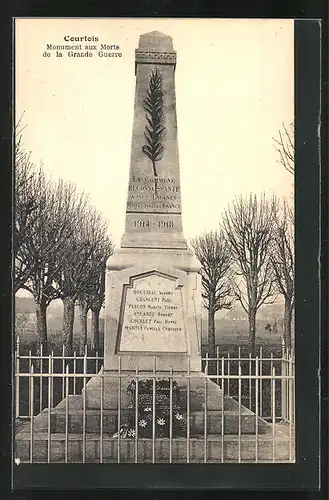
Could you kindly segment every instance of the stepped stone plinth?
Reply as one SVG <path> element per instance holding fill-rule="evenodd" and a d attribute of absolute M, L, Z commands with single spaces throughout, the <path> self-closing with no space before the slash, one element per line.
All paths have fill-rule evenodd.
<path fill-rule="evenodd" d="M 205 403 L 201 401 L 190 408 L 190 437 L 184 436 L 173 438 L 171 443 L 172 461 L 176 463 L 186 463 L 188 456 L 191 463 L 204 462 L 205 452 L 208 463 L 232 462 L 256 462 L 274 462 L 286 462 L 294 460 L 294 435 L 290 436 L 289 427 L 281 424 L 275 428 L 264 420 L 260 418 L 230 397 L 222 397 L 221 389 L 213 382 L 208 381 L 212 395 L 207 402 L 207 410 L 205 414 Z M 63 400 L 58 406 L 51 411 L 50 420 L 51 429 L 50 462 L 65 462 L 65 449 L 66 443 L 68 448 L 67 454 L 70 458 L 69 462 L 81 462 L 83 455 L 83 427 L 85 431 L 85 462 L 99 463 L 101 455 L 104 462 L 118 462 L 118 445 L 120 450 L 120 462 L 127 463 L 135 461 L 136 443 L 134 439 L 122 438 L 113 437 L 118 429 L 118 411 L 114 409 L 103 409 L 102 436 L 100 435 L 101 423 L 101 409 L 84 409 L 82 395 L 75 395 Z M 33 461 L 37 463 L 48 462 L 48 408 L 34 418 L 33 427 L 34 431 L 33 442 Z M 29 462 L 31 441 L 29 421 L 19 427 L 15 442 L 15 455 L 23 462 Z M 152 462 L 153 439 L 139 437 L 137 443 L 137 462 Z M 168 438 L 155 437 L 155 461 L 166 463 L 170 461 L 170 443 Z M 207 424 L 206 439 L 204 426 L 205 416 Z M 122 418 L 129 408 L 121 411 Z M 99 453 L 102 441 L 102 454 Z M 224 400 L 224 407 L 220 406 Z M 182 404 L 184 413 L 186 409 Z"/>

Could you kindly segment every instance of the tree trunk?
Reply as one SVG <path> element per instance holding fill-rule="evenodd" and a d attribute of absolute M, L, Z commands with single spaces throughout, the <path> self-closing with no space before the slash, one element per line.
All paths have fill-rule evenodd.
<path fill-rule="evenodd" d="M 88 335 L 87 322 L 88 306 L 85 304 L 80 304 L 79 307 L 80 324 L 81 328 L 81 338 L 83 339 L 84 345 L 87 345 L 87 339 Z"/>
<path fill-rule="evenodd" d="M 291 331 L 292 313 L 292 309 L 291 300 L 290 300 L 286 298 L 285 302 L 284 315 L 284 323 L 283 334 L 284 344 L 289 353 L 291 349 Z"/>
<path fill-rule="evenodd" d="M 67 355 L 72 355 L 73 351 L 73 337 L 74 315 L 74 307 L 75 301 L 70 297 L 65 297 L 63 300 L 64 311 L 63 314 L 63 339 L 66 349 Z"/>
<path fill-rule="evenodd" d="M 249 310 L 248 318 L 249 320 L 249 349 L 252 357 L 255 357 L 256 353 L 255 341 L 256 337 L 256 309 L 253 308 Z"/>
<path fill-rule="evenodd" d="M 43 352 L 47 353 L 47 313 L 47 305 L 45 301 L 41 300 L 40 304 L 36 302 L 36 318 L 37 334 L 39 341 L 43 346 Z"/>
<path fill-rule="evenodd" d="M 93 344 L 95 351 L 99 351 L 100 349 L 100 337 L 99 322 L 100 308 L 93 308 L 92 311 L 92 334 Z"/>
<path fill-rule="evenodd" d="M 208 352 L 210 357 L 215 357 L 216 355 L 216 344 L 215 323 L 215 309 L 212 304 L 213 303 L 209 303 L 208 316 Z"/>

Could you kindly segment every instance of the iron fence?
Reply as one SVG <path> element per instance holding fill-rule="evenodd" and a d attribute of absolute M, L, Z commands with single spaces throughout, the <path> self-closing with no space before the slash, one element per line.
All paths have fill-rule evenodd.
<path fill-rule="evenodd" d="M 152 372 L 146 374 L 136 369 L 135 373 L 122 372 L 120 362 L 117 372 L 103 371 L 103 357 L 97 353 L 89 354 L 86 346 L 84 355 L 67 356 L 64 347 L 60 355 L 38 353 L 20 354 L 19 341 L 15 353 L 15 396 L 16 420 L 15 453 L 20 460 L 28 462 L 163 462 L 239 462 L 294 462 L 295 389 L 294 357 L 283 349 L 280 357 L 264 357 L 261 349 L 256 357 L 242 356 L 240 349 L 237 357 L 221 356 L 218 347 L 215 358 L 207 355 L 202 359 L 203 373 L 194 373 L 188 368 L 186 372 L 158 372 L 155 358 Z M 98 408 L 88 407 L 87 384 L 94 376 L 98 381 Z M 106 385 L 116 383 L 116 409 L 108 405 Z M 128 386 L 133 388 L 129 395 L 129 405 L 123 396 Z M 178 405 L 177 390 L 180 395 Z"/>

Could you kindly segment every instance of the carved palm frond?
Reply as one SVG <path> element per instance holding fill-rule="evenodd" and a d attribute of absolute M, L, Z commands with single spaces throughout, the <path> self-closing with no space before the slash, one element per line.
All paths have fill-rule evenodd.
<path fill-rule="evenodd" d="M 163 152 L 164 148 L 160 141 L 162 139 L 165 132 L 165 128 L 162 124 L 163 114 L 163 103 L 162 80 L 161 74 L 156 67 L 155 71 L 152 70 L 149 82 L 149 85 L 146 98 L 143 101 L 143 106 L 146 111 L 146 117 L 147 123 L 144 134 L 146 140 L 146 144 L 142 148 L 143 153 L 151 160 L 153 168 L 153 174 L 156 179 L 158 175 L 156 168 L 156 162 L 162 159 Z"/>

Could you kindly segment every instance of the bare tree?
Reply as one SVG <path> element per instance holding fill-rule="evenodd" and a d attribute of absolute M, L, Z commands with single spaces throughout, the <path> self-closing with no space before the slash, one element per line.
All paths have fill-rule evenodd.
<path fill-rule="evenodd" d="M 89 309 L 90 309 L 87 301 L 84 297 L 80 298 L 78 296 L 77 303 L 79 307 L 79 316 L 81 335 L 82 341 L 84 346 L 87 345 L 88 341 L 88 315 Z"/>
<path fill-rule="evenodd" d="M 95 271 L 94 278 L 91 282 L 92 287 L 90 297 L 90 307 L 92 314 L 92 334 L 93 344 L 96 351 L 100 350 L 100 330 L 99 326 L 100 312 L 104 304 L 105 296 L 105 287 L 106 267 L 106 263 L 107 259 L 113 252 L 113 247 L 111 241 L 107 241 L 109 242 L 105 242 L 104 246 L 102 258 L 100 259 L 98 268 Z"/>
<path fill-rule="evenodd" d="M 255 356 L 256 320 L 257 311 L 263 304 L 272 303 L 275 292 L 275 278 L 270 257 L 270 246 L 273 235 L 273 216 L 277 202 L 275 197 L 268 201 L 263 193 L 259 200 L 256 195 L 250 194 L 249 198 L 238 197 L 224 213 L 223 226 L 226 237 L 229 241 L 234 262 L 233 267 L 234 271 L 233 286 L 235 296 L 247 314 L 249 322 L 249 344 L 251 353 Z"/>
<path fill-rule="evenodd" d="M 291 349 L 291 325 L 295 299 L 294 292 L 294 238 L 293 234 L 294 222 L 294 211 L 292 207 L 292 203 L 288 203 L 287 199 L 284 199 L 282 210 L 276 215 L 275 222 L 275 236 L 272 247 L 272 261 L 277 281 L 279 291 L 283 295 L 285 303 L 284 314 L 283 339 L 287 348 Z M 279 154 L 280 159 L 279 161 L 289 173 L 294 174 L 295 169 L 294 165 L 295 159 L 294 134 L 294 124 L 291 122 L 288 128 L 283 122 L 283 128 L 279 133 L 279 139 L 274 139 L 276 149 Z"/>
<path fill-rule="evenodd" d="M 23 335 L 28 324 L 30 319 L 30 313 L 27 311 L 20 311 L 15 313 L 15 333 L 16 337 L 20 337 Z"/>
<path fill-rule="evenodd" d="M 58 275 L 56 277 L 56 288 L 62 301 L 64 306 L 63 323 L 63 330 L 64 342 L 67 347 L 69 352 L 72 352 L 73 346 L 73 329 L 74 323 L 75 305 L 79 297 L 88 284 L 88 280 L 90 269 L 90 262 L 94 261 L 94 257 L 97 252 L 99 241 L 104 232 L 106 226 L 101 216 L 91 205 L 83 206 L 83 210 L 79 210 L 79 217 L 76 218 L 75 230 L 67 241 L 67 252 L 61 256 Z"/>
<path fill-rule="evenodd" d="M 55 279 L 59 271 L 63 256 L 67 254 L 68 249 L 67 244 L 75 229 L 75 218 L 79 212 L 76 207 L 85 200 L 82 198 L 77 200 L 76 189 L 74 185 L 60 180 L 55 184 L 48 179 L 41 167 L 33 180 L 33 190 L 38 202 L 33 218 L 33 228 L 30 232 L 21 252 L 21 256 L 26 266 L 32 266 L 32 273 L 24 287 L 32 293 L 36 304 L 37 334 L 40 342 L 47 350 L 47 321 L 46 316 L 47 308 L 52 300 L 59 297 L 58 292 L 54 286 Z"/>
<path fill-rule="evenodd" d="M 204 300 L 204 305 L 208 311 L 208 339 L 209 353 L 215 358 L 216 350 L 215 315 L 218 310 L 225 309 L 230 309 L 232 304 L 232 294 L 230 278 L 231 253 L 229 245 L 222 231 L 210 231 L 199 236 L 191 240 L 191 244 L 198 259 L 201 265 L 202 283 L 203 289 L 202 296 Z"/>
<path fill-rule="evenodd" d="M 113 252 L 113 244 L 110 237 L 105 232 L 105 225 L 104 228 L 104 234 L 100 233 L 98 243 L 86 266 L 87 271 L 84 285 L 78 297 L 80 316 L 81 332 L 84 339 L 84 345 L 87 345 L 87 314 L 90 309 L 92 313 L 92 336 L 94 348 L 98 351 L 100 347 L 99 342 L 100 338 L 99 327 L 99 318 L 101 307 L 103 306 L 105 297 L 105 282 L 106 262 L 108 258 Z"/>
<path fill-rule="evenodd" d="M 22 256 L 22 251 L 25 244 L 33 227 L 33 217 L 37 207 L 38 201 L 37 193 L 33 189 L 33 182 L 35 174 L 35 167 L 31 160 L 31 154 L 24 149 L 22 141 L 21 126 L 19 121 L 16 128 L 14 156 L 15 168 L 14 172 L 15 182 L 15 188 L 14 203 L 15 207 L 14 214 L 14 236 L 13 240 L 14 282 L 14 293 L 23 288 L 31 274 L 34 264 L 32 260 L 25 260 Z"/>
<path fill-rule="evenodd" d="M 275 148 L 280 155 L 280 159 L 279 161 L 289 173 L 293 174 L 294 172 L 295 151 L 294 144 L 294 124 L 290 123 L 288 127 L 283 123 L 282 126 L 282 130 L 278 131 L 279 138 L 277 139 L 273 138 L 275 144 Z"/>
<path fill-rule="evenodd" d="M 294 230 L 292 209 L 289 206 L 287 199 L 285 198 L 281 207 L 274 215 L 273 236 L 271 246 L 271 261 L 274 271 L 279 292 L 283 295 L 285 304 L 284 309 L 284 314 L 283 337 L 285 345 L 289 350 L 291 347 L 291 327 L 292 317 L 295 301 L 294 273 L 295 269 L 294 256 Z"/>

